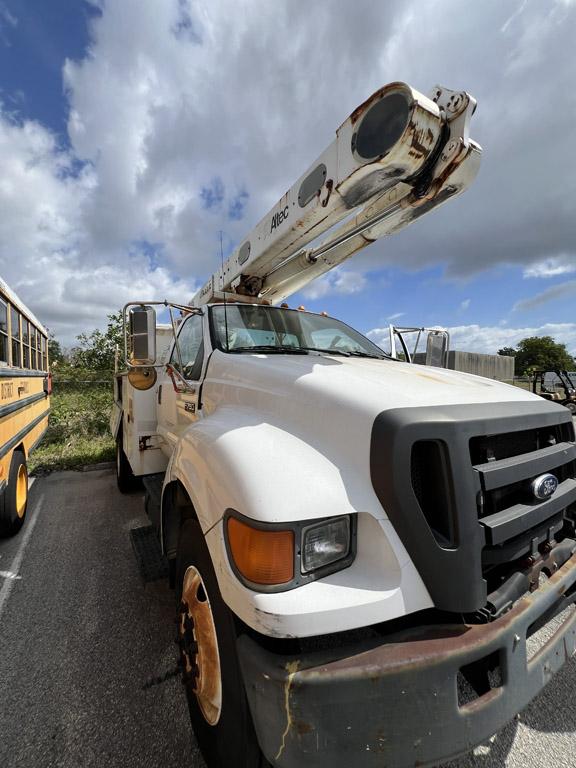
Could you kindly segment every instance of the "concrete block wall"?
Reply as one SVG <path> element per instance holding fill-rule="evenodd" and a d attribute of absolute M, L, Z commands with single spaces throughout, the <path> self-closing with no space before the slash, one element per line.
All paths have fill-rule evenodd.
<path fill-rule="evenodd" d="M 447 369 L 456 370 L 502 381 L 512 381 L 514 377 L 514 358 L 505 356 L 484 354 L 457 350 L 451 350 L 448 354 Z M 418 364 L 425 364 L 426 353 L 419 353 L 414 357 L 414 362 Z"/>

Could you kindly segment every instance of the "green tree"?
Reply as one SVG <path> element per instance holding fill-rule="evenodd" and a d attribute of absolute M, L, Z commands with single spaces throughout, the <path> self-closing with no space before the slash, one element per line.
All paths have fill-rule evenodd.
<path fill-rule="evenodd" d="M 117 345 L 123 346 L 122 312 L 119 311 L 108 315 L 108 322 L 106 332 L 96 329 L 89 333 L 83 333 L 77 336 L 79 345 L 71 350 L 70 357 L 70 362 L 73 367 L 86 369 L 92 371 L 103 371 L 112 372 L 114 368 L 114 362 Z"/>
<path fill-rule="evenodd" d="M 535 370 L 551 370 L 574 369 L 575 361 L 568 351 L 565 344 L 558 343 L 550 336 L 535 337 L 526 338 L 520 341 L 516 349 L 506 348 L 499 350 L 499 354 L 513 354 L 515 358 L 515 375 L 526 375 Z"/>
<path fill-rule="evenodd" d="M 60 343 L 54 336 L 51 332 L 48 342 L 48 353 L 50 365 L 59 365 L 65 363 L 65 355 L 61 347 Z"/>
<path fill-rule="evenodd" d="M 516 349 L 515 349 L 511 347 L 504 347 L 498 350 L 498 354 L 502 356 L 508 356 L 515 357 L 517 353 Z"/>

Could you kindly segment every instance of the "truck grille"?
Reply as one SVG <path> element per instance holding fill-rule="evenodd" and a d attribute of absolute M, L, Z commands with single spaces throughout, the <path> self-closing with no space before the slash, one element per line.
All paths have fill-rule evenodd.
<path fill-rule="evenodd" d="M 540 428 L 486 436 L 486 435 L 474 437 L 470 440 L 470 457 L 473 465 L 491 462 L 497 460 L 501 460 L 530 453 L 565 441 L 569 442 L 575 440 L 572 424 L 566 423 L 564 424 L 552 425 Z"/>
<path fill-rule="evenodd" d="M 543 544 L 553 538 L 560 542 L 566 536 L 574 537 L 576 514 L 576 447 L 573 424 L 569 411 L 546 401 L 530 401 L 484 405 L 421 407 L 388 411 L 378 415 L 373 428 L 371 451 L 371 476 L 376 493 L 424 581 L 437 608 L 452 612 L 472 613 L 483 608 L 490 592 Z M 531 489 L 531 480 L 545 473 L 553 473 L 560 483 L 551 497 L 543 501 L 537 500 Z"/>
<path fill-rule="evenodd" d="M 543 428 L 513 433 L 474 437 L 470 442 L 470 455 L 474 472 L 478 474 L 480 489 L 477 499 L 478 516 L 486 531 L 487 545 L 500 544 L 513 537 L 536 526 L 569 506 L 576 498 L 576 448 L 572 423 L 566 423 Z M 549 499 L 542 501 L 535 498 L 530 486 L 532 480 L 543 473 L 552 473 L 559 481 L 558 489 Z"/>

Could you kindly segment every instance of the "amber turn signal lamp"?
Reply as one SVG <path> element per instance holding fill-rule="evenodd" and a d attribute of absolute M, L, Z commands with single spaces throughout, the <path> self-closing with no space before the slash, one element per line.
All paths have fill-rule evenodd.
<path fill-rule="evenodd" d="M 252 583 L 264 585 L 276 585 L 290 582 L 294 577 L 294 533 L 290 530 L 265 530 L 254 528 L 233 517 L 229 517 L 227 523 L 228 540 L 230 550 L 235 566 L 243 577 Z"/>

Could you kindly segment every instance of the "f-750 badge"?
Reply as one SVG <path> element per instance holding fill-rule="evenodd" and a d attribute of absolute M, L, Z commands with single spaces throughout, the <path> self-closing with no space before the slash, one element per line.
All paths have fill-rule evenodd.
<path fill-rule="evenodd" d="M 191 402 L 185 402 L 184 407 L 185 412 L 195 413 L 195 404 Z"/>

